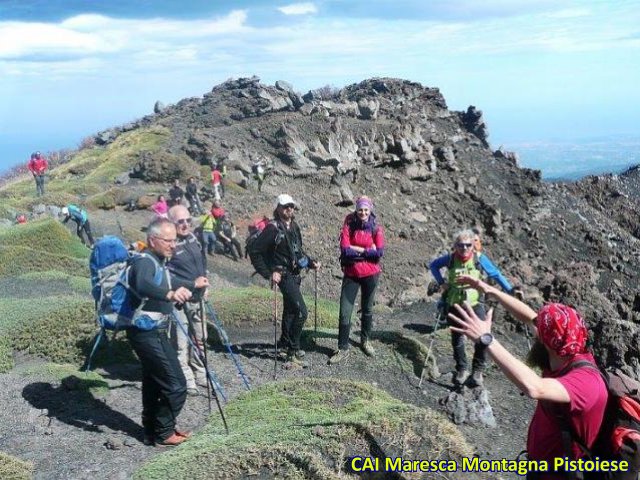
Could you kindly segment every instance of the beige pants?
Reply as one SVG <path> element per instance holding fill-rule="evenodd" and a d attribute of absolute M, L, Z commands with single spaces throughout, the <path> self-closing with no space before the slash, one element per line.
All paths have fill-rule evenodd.
<path fill-rule="evenodd" d="M 172 340 L 177 352 L 179 362 L 187 383 L 187 388 L 192 388 L 198 385 L 206 387 L 207 383 L 206 373 L 197 351 L 195 351 L 188 339 L 184 335 L 183 330 L 174 324 L 172 324 Z M 205 323 L 204 328 L 204 339 L 203 336 L 203 325 L 200 315 L 198 303 L 186 303 L 181 310 L 176 310 L 177 318 L 189 333 L 191 339 L 195 345 L 201 348 L 206 344 L 207 335 Z"/>

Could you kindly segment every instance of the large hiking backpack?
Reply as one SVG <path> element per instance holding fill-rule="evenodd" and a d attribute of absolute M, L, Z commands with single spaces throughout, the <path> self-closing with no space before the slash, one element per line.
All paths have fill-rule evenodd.
<path fill-rule="evenodd" d="M 561 429 L 563 436 L 571 440 L 565 442 L 565 450 L 570 449 L 571 441 L 577 443 L 588 458 L 595 459 L 596 457 L 617 462 L 628 462 L 628 471 L 620 471 L 588 473 L 582 476 L 576 474 L 575 479 L 622 480 L 637 480 L 640 476 L 640 383 L 625 374 L 620 369 L 610 370 L 602 370 L 596 365 L 586 360 L 581 360 L 568 365 L 563 371 L 563 375 L 576 368 L 589 368 L 596 369 L 602 376 L 607 386 L 608 400 L 604 418 L 596 441 L 591 449 L 587 449 L 574 434 L 569 424 L 565 418 L 558 418 L 561 422 Z M 571 457 L 571 451 L 567 456 Z"/>
<path fill-rule="evenodd" d="M 162 283 L 164 272 L 153 257 L 145 253 L 129 252 L 120 238 L 113 236 L 107 236 L 100 239 L 94 246 L 90 259 L 90 265 L 92 288 L 92 295 L 96 303 L 97 321 L 100 327 L 109 330 L 121 330 L 135 326 L 144 330 L 149 330 L 155 328 L 156 318 L 151 318 L 148 314 L 140 315 L 146 300 L 141 298 L 140 306 L 133 308 L 132 296 L 139 298 L 134 291 L 130 289 L 128 279 L 131 266 L 138 258 L 145 257 L 149 258 L 153 261 L 155 266 L 154 283 L 158 285 Z"/>
<path fill-rule="evenodd" d="M 265 216 L 261 218 L 255 220 L 248 225 L 247 237 L 245 241 L 245 259 L 247 255 L 251 258 L 253 250 L 253 245 L 258 237 L 270 222 L 270 219 Z M 253 266 L 253 258 L 251 262 Z"/>

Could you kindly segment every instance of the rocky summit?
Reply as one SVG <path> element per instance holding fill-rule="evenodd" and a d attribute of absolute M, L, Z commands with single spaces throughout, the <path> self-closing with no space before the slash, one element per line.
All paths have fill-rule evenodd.
<path fill-rule="evenodd" d="M 268 210 L 274 195 L 286 191 L 303 202 L 300 216 L 309 250 L 328 266 L 331 276 L 322 289 L 327 296 L 337 296 L 340 275 L 336 243 L 339 227 L 355 196 L 365 194 L 372 196 L 388 241 L 380 301 L 394 307 L 424 300 L 429 276 L 424 263 L 449 248 L 454 231 L 475 225 L 483 229 L 487 252 L 515 284 L 523 285 L 528 300 L 538 305 L 545 301 L 565 301 L 578 307 L 595 333 L 593 337 L 596 353 L 607 363 L 626 367 L 627 372 L 640 377 L 638 360 L 640 299 L 637 289 L 640 228 L 637 219 L 639 191 L 637 167 L 619 176 L 589 177 L 577 183 L 542 183 L 540 172 L 519 167 L 516 153 L 489 149 L 488 129 L 479 110 L 473 106 L 462 112 L 449 111 L 440 90 L 393 78 L 375 78 L 337 90 L 326 87 L 301 95 L 283 80 L 274 86 L 262 85 L 257 77 L 228 80 L 200 98 L 185 99 L 172 106 L 155 106 L 156 113 L 135 123 L 97 135 L 98 143 L 109 143 L 122 131 L 154 125 L 166 126 L 172 133 L 166 154 L 183 155 L 202 165 L 225 160 L 230 181 L 248 190 L 245 195 L 234 192 L 227 201 L 231 210 L 246 218 L 259 210 Z M 268 184 L 261 196 L 251 190 L 251 164 L 261 159 L 271 167 Z"/>

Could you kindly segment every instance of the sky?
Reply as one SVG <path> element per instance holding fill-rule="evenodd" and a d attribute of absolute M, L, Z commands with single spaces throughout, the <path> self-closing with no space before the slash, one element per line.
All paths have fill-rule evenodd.
<path fill-rule="evenodd" d="M 461 110 L 472 104 L 483 110 L 493 147 L 529 142 L 638 134 L 640 95 L 640 0 L 394 0 L 323 0 L 296 3 L 253 0 L 0 0 L 0 170 L 26 160 L 32 151 L 77 147 L 85 136 L 150 114 L 157 99 L 168 105 L 186 97 L 200 96 L 228 78 L 258 75 L 266 85 L 285 79 L 301 92 L 326 85 L 341 87 L 373 77 L 399 77 L 441 89 L 450 109 Z"/>

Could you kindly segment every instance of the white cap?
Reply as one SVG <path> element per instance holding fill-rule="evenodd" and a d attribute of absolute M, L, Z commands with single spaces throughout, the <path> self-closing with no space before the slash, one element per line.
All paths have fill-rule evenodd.
<path fill-rule="evenodd" d="M 62 207 L 61 212 L 65 216 L 69 214 L 69 211 L 67 207 L 65 206 L 66 207 Z"/>
<path fill-rule="evenodd" d="M 279 206 L 283 206 L 285 205 L 292 204 L 297 207 L 297 204 L 290 195 L 286 194 L 281 194 L 276 198 L 275 209 Z"/>

